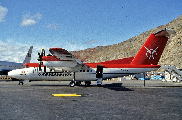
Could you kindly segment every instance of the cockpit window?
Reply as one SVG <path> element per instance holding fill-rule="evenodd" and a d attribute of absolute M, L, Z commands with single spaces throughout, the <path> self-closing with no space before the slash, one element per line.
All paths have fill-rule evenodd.
<path fill-rule="evenodd" d="M 29 65 L 24 65 L 23 68 L 29 68 Z"/>

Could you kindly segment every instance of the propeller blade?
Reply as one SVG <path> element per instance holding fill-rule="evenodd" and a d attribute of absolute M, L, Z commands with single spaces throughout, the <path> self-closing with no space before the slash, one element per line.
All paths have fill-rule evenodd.
<path fill-rule="evenodd" d="M 41 66 L 42 64 L 43 66 L 42 57 L 45 56 L 45 52 L 44 47 L 41 52 L 40 54 L 38 51 L 38 56 L 39 56 L 37 60 L 40 61 L 39 64 L 39 71 L 42 71 Z"/>
<path fill-rule="evenodd" d="M 41 71 L 41 64 L 39 62 L 39 71 Z"/>
<path fill-rule="evenodd" d="M 41 52 L 40 54 L 38 51 L 38 56 L 39 56 L 37 60 L 40 61 L 42 61 L 42 57 L 45 56 L 45 52 L 44 47 Z"/>

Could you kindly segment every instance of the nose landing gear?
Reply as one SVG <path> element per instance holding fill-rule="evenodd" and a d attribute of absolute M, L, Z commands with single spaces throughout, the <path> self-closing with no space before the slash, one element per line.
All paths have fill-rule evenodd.
<path fill-rule="evenodd" d="M 19 85 L 23 85 L 24 84 L 22 80 L 20 82 L 19 80 Z"/>

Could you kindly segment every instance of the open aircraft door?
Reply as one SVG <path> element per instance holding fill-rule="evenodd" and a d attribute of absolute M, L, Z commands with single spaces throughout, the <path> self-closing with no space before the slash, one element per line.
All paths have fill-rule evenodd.
<path fill-rule="evenodd" d="M 101 65 L 97 65 L 96 77 L 97 79 L 97 85 L 101 85 L 102 84 L 103 72 L 103 66 Z"/>

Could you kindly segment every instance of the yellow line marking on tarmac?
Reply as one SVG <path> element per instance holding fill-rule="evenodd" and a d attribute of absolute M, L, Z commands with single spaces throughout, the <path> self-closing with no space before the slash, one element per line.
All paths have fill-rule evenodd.
<path fill-rule="evenodd" d="M 74 96 L 79 97 L 82 95 L 74 94 L 52 94 L 53 96 L 58 97 L 76 97 Z"/>

